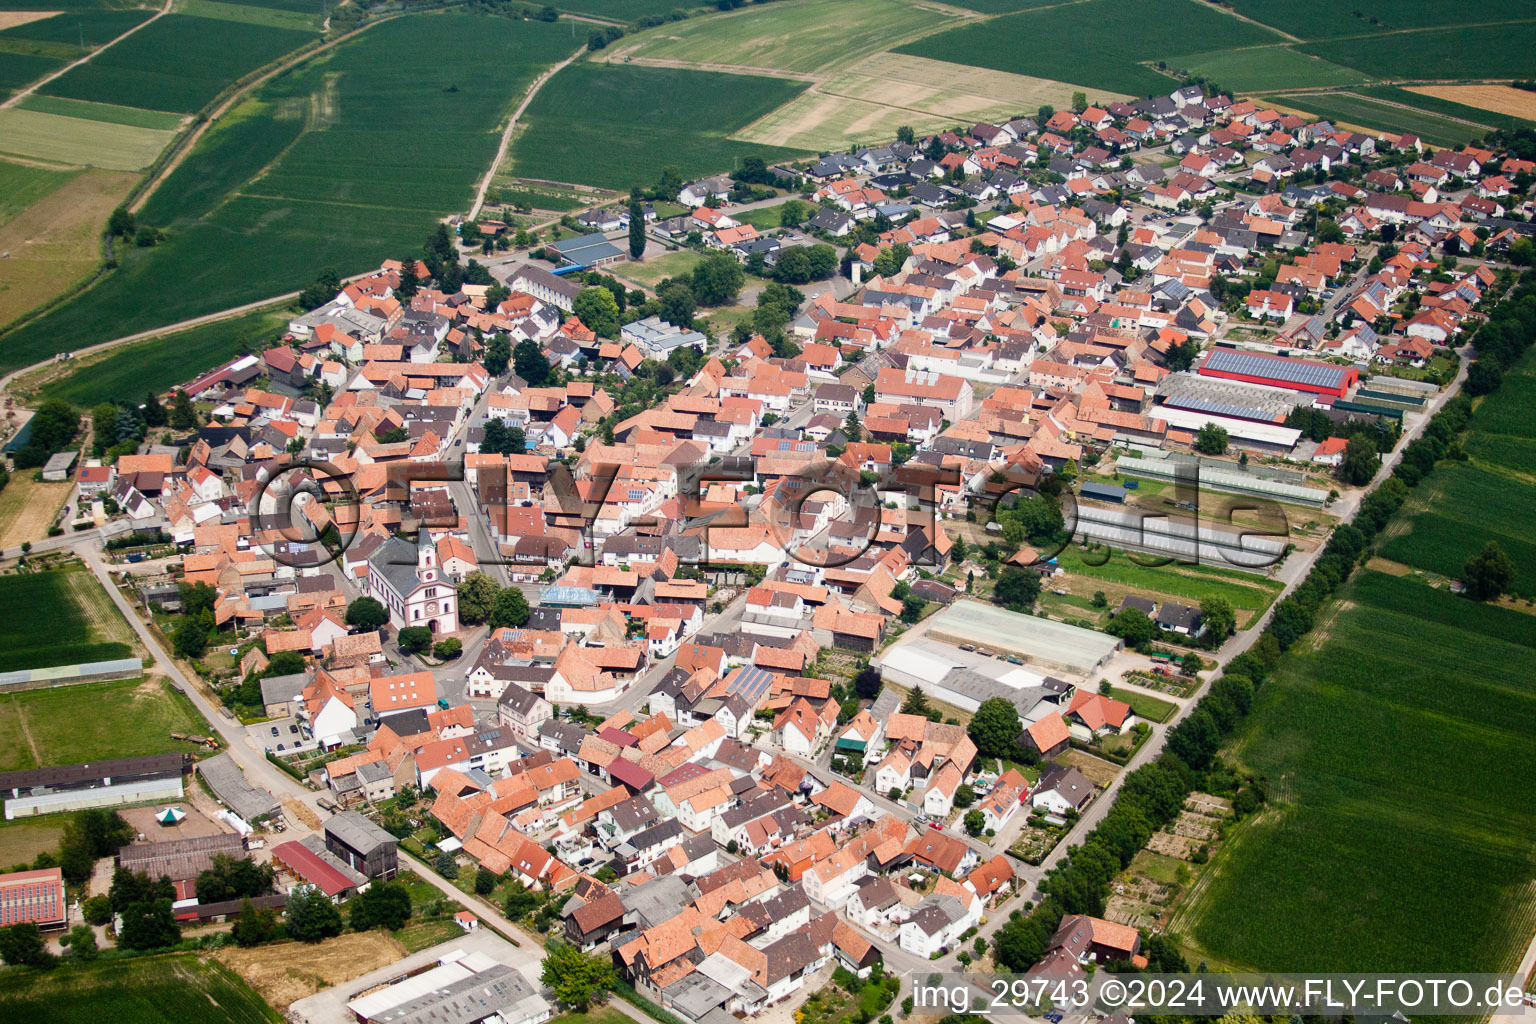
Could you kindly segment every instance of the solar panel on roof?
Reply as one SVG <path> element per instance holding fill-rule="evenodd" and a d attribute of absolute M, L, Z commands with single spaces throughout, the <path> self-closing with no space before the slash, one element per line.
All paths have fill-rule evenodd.
<path fill-rule="evenodd" d="M 1244 374 L 1309 386 L 1338 388 L 1348 368 L 1324 364 L 1312 363 L 1237 351 L 1218 349 L 1209 354 L 1203 368 L 1218 372 Z"/>

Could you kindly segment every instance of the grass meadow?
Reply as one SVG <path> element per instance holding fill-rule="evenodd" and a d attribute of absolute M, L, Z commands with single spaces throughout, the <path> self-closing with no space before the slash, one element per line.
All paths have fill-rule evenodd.
<path fill-rule="evenodd" d="M 1207 51 L 1278 43 L 1284 40 L 1271 30 L 1188 0 L 1088 0 L 1076 3 L 1030 10 L 945 31 L 896 48 L 898 52 L 965 63 L 1139 96 L 1172 91 L 1176 82 L 1139 62 L 1190 52 L 1192 41 Z"/>
<path fill-rule="evenodd" d="M 167 131 L 177 130 L 183 119 L 183 115 L 132 107 L 33 94 L 20 101 L 18 107 L 24 110 L 126 126 Z"/>
<path fill-rule="evenodd" d="M 1243 93 L 1277 89 L 1345 86 L 1363 83 L 1367 77 L 1353 69 L 1303 54 L 1290 47 L 1276 46 L 1233 51 L 1215 50 L 1167 59 L 1168 66 L 1205 76 L 1224 88 Z"/>
<path fill-rule="evenodd" d="M 80 172 L 71 170 L 56 170 L 33 166 L 0 161 L 0 224 L 5 223 L 76 176 Z"/>
<path fill-rule="evenodd" d="M 1207 598 L 1224 598 L 1235 609 L 1261 611 L 1267 608 L 1281 588 L 1279 584 L 1262 576 L 1237 570 L 1203 566 L 1172 564 L 1166 566 L 1146 567 L 1132 562 L 1124 551 L 1115 551 L 1104 565 L 1092 565 L 1084 560 L 1082 549 L 1073 544 L 1058 554 L 1058 564 L 1070 574 L 1154 591 L 1193 605 Z"/>
<path fill-rule="evenodd" d="M 21 734 L 24 743 L 0 752 L 0 764 L 7 770 L 189 750 L 187 743 L 169 738 L 170 731 L 207 736 L 213 731 L 187 698 L 163 679 L 132 679 L 80 684 L 0 695 L 0 731 Z"/>
<path fill-rule="evenodd" d="M 156 129 L 45 112 L 19 105 L 0 111 L 0 154 L 113 170 L 139 170 L 149 165 L 172 139 L 175 130 Z"/>
<path fill-rule="evenodd" d="M 41 90 L 47 95 L 192 114 L 216 97 L 229 83 L 315 38 L 314 33 L 171 13 L 48 84 Z M 167 61 L 167 54 L 175 54 L 174 62 Z"/>
<path fill-rule="evenodd" d="M 365 271 L 385 259 L 418 249 L 440 216 L 462 208 L 496 152 L 500 125 L 534 76 L 572 51 L 564 26 L 447 12 L 382 22 L 329 53 L 269 81 L 206 136 L 145 205 L 140 218 L 167 230 L 168 240 L 154 248 L 124 250 L 122 266 L 75 300 L 0 339 L 0 366 L 26 365 L 59 350 L 168 324 L 306 286 L 327 266 L 344 274 Z"/>
<path fill-rule="evenodd" d="M 1216 864 L 1210 883 L 1174 924 L 1204 954 L 1221 963 L 1267 970 L 1511 970 L 1536 923 L 1531 897 L 1536 861 L 1529 839 L 1536 817 L 1529 795 L 1536 783 L 1536 750 L 1528 741 L 1536 722 L 1536 691 L 1525 667 L 1536 654 L 1536 616 L 1478 604 L 1406 579 L 1363 570 L 1321 617 L 1307 649 L 1292 651 L 1265 685 L 1232 748 L 1231 759 L 1265 779 L 1275 810 L 1238 837 Z"/>
<path fill-rule="evenodd" d="M 730 170 L 735 159 L 756 155 L 770 162 L 807 156 L 806 152 L 734 141 L 726 136 L 793 98 L 806 87 L 804 82 L 711 72 L 577 62 L 542 87 L 524 115 L 527 126 L 515 135 L 506 172 L 515 176 L 593 185 L 627 191 L 630 186 L 653 184 L 663 166 L 675 165 L 684 178 Z"/>
<path fill-rule="evenodd" d="M 233 972 L 214 960 L 204 960 L 192 953 L 63 966 L 47 972 L 31 971 L 0 977 L 0 1014 L 12 1020 L 45 1020 L 53 1024 L 95 1024 L 106 1019 L 118 1024 L 183 1024 L 188 1021 L 207 1021 L 215 1016 L 223 1024 L 276 1024 L 284 1018 Z"/>

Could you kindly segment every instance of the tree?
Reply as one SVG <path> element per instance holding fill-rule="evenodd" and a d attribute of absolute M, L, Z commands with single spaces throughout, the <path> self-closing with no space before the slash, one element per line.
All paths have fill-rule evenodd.
<path fill-rule="evenodd" d="M 609 954 L 585 954 L 571 945 L 561 942 L 552 942 L 549 946 L 544 960 L 541 981 L 554 992 L 559 1003 L 572 1010 L 584 1013 L 591 1005 L 602 1003 L 617 984 L 618 978 Z"/>
<path fill-rule="evenodd" d="M 1021 568 L 1009 566 L 1003 570 L 994 588 L 992 599 L 994 603 L 1013 611 L 1022 612 L 1032 609 L 1041 592 L 1040 577 L 1034 572 Z"/>
<path fill-rule="evenodd" d="M 476 871 L 473 888 L 475 893 L 482 896 L 488 895 L 494 891 L 497 881 L 496 875 L 481 865 Z"/>
<path fill-rule="evenodd" d="M 208 632 L 197 616 L 185 615 L 178 624 L 173 634 L 173 644 L 175 651 L 179 656 L 189 659 L 199 658 L 206 651 L 208 644 Z"/>
<path fill-rule="evenodd" d="M 968 784 L 961 784 L 956 790 L 954 800 L 954 805 L 958 808 L 964 809 L 970 807 L 975 803 L 976 795 L 973 787 Z"/>
<path fill-rule="evenodd" d="M 109 898 L 102 893 L 85 898 L 81 903 L 81 915 L 88 924 L 97 925 L 104 925 L 112 919 L 112 907 Z"/>
<path fill-rule="evenodd" d="M 345 621 L 348 626 L 365 631 L 376 631 L 389 622 L 389 614 L 381 602 L 373 597 L 358 597 L 348 605 L 345 616 Z"/>
<path fill-rule="evenodd" d="M 170 427 L 177 430 L 188 429 L 197 425 L 198 420 L 196 411 L 190 398 L 184 390 L 179 389 L 175 392 L 168 420 Z"/>
<path fill-rule="evenodd" d="M 485 622 L 490 614 L 498 592 L 498 586 L 492 578 L 478 569 L 467 574 L 459 583 L 457 593 L 459 604 L 459 619 L 467 624 L 476 625 Z"/>
<path fill-rule="evenodd" d="M 15 966 L 44 966 L 52 961 L 51 955 L 47 952 L 40 929 L 35 923 L 26 922 L 0 928 L 0 958 L 7 964 Z"/>
<path fill-rule="evenodd" d="M 1071 103 L 1074 111 L 1080 112 L 1086 109 L 1087 105 L 1087 98 L 1085 93 L 1081 91 L 1073 91 Z"/>
<path fill-rule="evenodd" d="M 926 601 L 917 595 L 910 594 L 902 599 L 902 609 L 900 613 L 901 621 L 908 624 L 913 624 L 920 620 L 926 605 Z"/>
<path fill-rule="evenodd" d="M 911 256 L 910 247 L 904 243 L 898 243 L 880 249 L 873 262 L 874 273 L 882 277 L 890 277 L 900 272 L 907 259 Z"/>
<path fill-rule="evenodd" d="M 287 932 L 291 937 L 300 941 L 314 943 L 340 934 L 343 926 L 339 910 L 326 894 L 315 885 L 302 885 L 290 892 L 286 902 L 285 913 Z"/>
<path fill-rule="evenodd" d="M 521 920 L 537 906 L 538 898 L 536 894 L 528 890 L 522 881 L 516 879 L 509 887 L 507 896 L 504 901 L 504 910 L 507 917 L 514 921 Z"/>
<path fill-rule="evenodd" d="M 1212 422 L 1207 422 L 1197 433 L 1194 446 L 1200 452 L 1213 455 L 1220 454 L 1226 451 L 1229 443 L 1229 435 L 1226 429 Z"/>
<path fill-rule="evenodd" d="M 1165 357 L 1168 367 L 1175 371 L 1184 371 L 1189 369 L 1200 354 L 1201 349 L 1199 343 L 1193 338 L 1188 337 L 1177 344 L 1170 346 Z"/>
<path fill-rule="evenodd" d="M 1463 569 L 1463 582 L 1466 594 L 1478 602 L 1492 600 L 1507 592 L 1517 576 L 1516 566 L 1496 540 L 1489 540 L 1480 553 L 1468 559 Z"/>
<path fill-rule="evenodd" d="M 82 924 L 72 927 L 67 935 L 60 939 L 61 944 L 68 947 L 70 958 L 79 961 L 87 961 L 94 960 L 99 955 L 99 951 L 94 931 L 87 925 Z"/>
<path fill-rule="evenodd" d="M 1218 597 L 1211 597 L 1202 600 L 1200 607 L 1201 611 L 1201 621 L 1204 628 L 1203 637 L 1210 646 L 1218 646 L 1235 632 L 1236 624 L 1235 613 L 1228 600 Z"/>
<path fill-rule="evenodd" d="M 143 416 L 146 427 L 154 428 L 167 426 L 168 420 L 168 413 L 152 390 L 146 393 L 141 412 Z"/>
<path fill-rule="evenodd" d="M 641 203 L 635 199 L 631 199 L 628 210 L 628 235 L 630 259 L 637 262 L 642 258 L 646 245 L 644 227 L 645 223 Z"/>
<path fill-rule="evenodd" d="M 573 301 L 572 312 L 590 329 L 600 336 L 612 338 L 617 336 L 620 325 L 620 311 L 612 292 L 608 288 L 590 287 L 579 292 Z"/>
<path fill-rule="evenodd" d="M 434 863 L 434 869 L 445 878 L 452 880 L 458 877 L 459 869 L 456 858 L 446 850 L 439 853 Z"/>
<path fill-rule="evenodd" d="M 790 284 L 804 284 L 812 280 L 810 257 L 805 247 L 797 246 L 789 246 L 780 251 L 774 266 L 774 276 L 777 281 Z"/>
<path fill-rule="evenodd" d="M 513 350 L 513 363 L 515 372 L 532 387 L 542 387 L 550 383 L 552 372 L 550 364 L 536 342 L 531 339 L 524 339 L 517 344 Z M 612 293 L 605 289 L 587 289 L 600 291 L 609 296 L 609 301 L 613 302 Z M 614 317 L 617 324 L 618 313 L 615 302 Z"/>
<path fill-rule="evenodd" d="M 681 328 L 690 328 L 693 324 L 696 305 L 695 297 L 688 285 L 675 281 L 658 291 L 661 318 L 667 322 Z"/>
<path fill-rule="evenodd" d="M 175 945 L 180 939 L 180 931 L 173 914 L 171 898 L 162 898 L 129 904 L 121 910 L 122 926 L 118 933 L 119 948 L 140 950 L 159 949 Z"/>
<path fill-rule="evenodd" d="M 487 344 L 482 363 L 488 373 L 495 377 L 505 374 L 511 358 L 511 345 L 508 337 L 505 333 L 497 332 Z"/>
<path fill-rule="evenodd" d="M 350 925 L 354 930 L 364 931 L 379 927 L 394 931 L 403 927 L 412 915 L 411 893 L 403 883 L 392 881 L 373 884 L 365 891 L 351 901 L 349 912 Z"/>
<path fill-rule="evenodd" d="M 1022 730 L 1017 709 L 1011 700 L 1001 697 L 995 697 L 982 701 L 966 730 L 982 756 L 1002 758 L 1013 757 L 1016 751 L 1016 741 Z"/>
<path fill-rule="evenodd" d="M 243 947 L 255 946 L 270 940 L 275 934 L 277 925 L 275 912 L 269 908 L 256 909 L 250 899 L 246 898 L 242 902 L 238 919 L 232 929 L 232 934 L 237 944 Z"/>
<path fill-rule="evenodd" d="M 525 597 L 519 588 L 512 586 L 500 590 L 496 596 L 488 621 L 493 628 L 520 627 L 526 624 L 530 615 L 530 610 Z"/>
<path fill-rule="evenodd" d="M 259 865 L 248 857 L 236 858 L 221 854 L 214 857 L 210 868 L 200 873 L 196 880 L 196 891 L 200 902 L 208 903 L 223 902 L 263 895 L 272 889 L 275 873 L 270 865 Z"/>
<path fill-rule="evenodd" d="M 432 631 L 424 626 L 411 626 L 400 629 L 397 637 L 397 641 L 401 651 L 407 654 L 416 654 L 428 650 L 432 644 Z"/>
<path fill-rule="evenodd" d="M 920 686 L 916 686 L 909 692 L 901 707 L 901 713 L 926 716 L 931 711 L 926 695 Z"/>
<path fill-rule="evenodd" d="M 1340 466 L 1340 474 L 1347 483 L 1357 486 L 1365 485 L 1375 476 L 1380 464 L 1380 456 L 1375 442 L 1367 435 L 1362 433 L 1350 437 L 1345 447 Z"/>
<path fill-rule="evenodd" d="M 854 677 L 853 684 L 856 695 L 862 699 L 872 700 L 877 697 L 882 687 L 882 680 L 879 670 L 866 664 Z"/>
<path fill-rule="evenodd" d="M 449 637 L 434 644 L 432 650 L 434 657 L 441 661 L 446 661 L 459 657 L 462 653 L 463 645 L 461 640 L 455 637 Z"/>
<path fill-rule="evenodd" d="M 968 834 L 974 837 L 981 835 L 985 828 L 985 818 L 981 810 L 973 809 L 967 812 L 963 820 L 965 829 Z"/>
<path fill-rule="evenodd" d="M 690 288 L 698 303 L 705 306 L 719 306 L 734 302 L 745 281 L 745 270 L 732 254 L 717 252 L 708 256 L 694 268 L 689 281 Z"/>
<path fill-rule="evenodd" d="M 1157 635 L 1157 627 L 1142 610 L 1134 608 L 1127 608 L 1112 617 L 1106 627 L 1107 632 L 1122 639 L 1129 646 L 1139 648 L 1149 643 Z"/>

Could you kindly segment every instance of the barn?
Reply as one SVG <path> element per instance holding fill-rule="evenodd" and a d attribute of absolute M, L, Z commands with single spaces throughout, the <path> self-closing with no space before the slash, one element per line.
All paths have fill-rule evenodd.
<path fill-rule="evenodd" d="M 1217 348 L 1209 353 L 1199 368 L 1200 375 L 1332 396 L 1337 399 L 1343 398 L 1358 381 L 1358 370 L 1349 366 L 1296 359 L 1274 355 Z"/>

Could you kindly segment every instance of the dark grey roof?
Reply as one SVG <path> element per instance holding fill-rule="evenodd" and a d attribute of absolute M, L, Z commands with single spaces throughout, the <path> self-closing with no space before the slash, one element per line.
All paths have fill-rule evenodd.
<path fill-rule="evenodd" d="M 365 856 L 377 849 L 394 846 L 398 841 L 394 836 L 364 816 L 354 811 L 343 811 L 327 819 L 324 824 L 324 830 L 328 838 L 333 838 L 360 855 Z"/>

